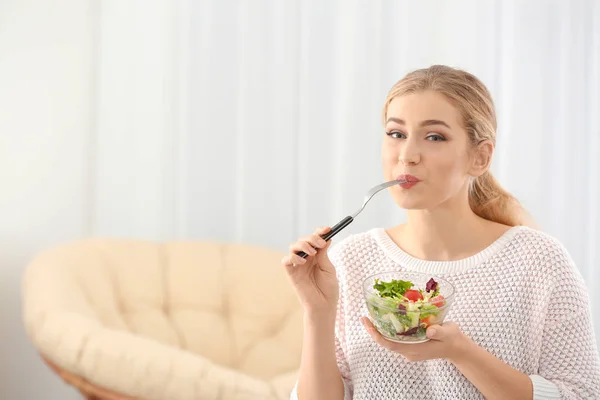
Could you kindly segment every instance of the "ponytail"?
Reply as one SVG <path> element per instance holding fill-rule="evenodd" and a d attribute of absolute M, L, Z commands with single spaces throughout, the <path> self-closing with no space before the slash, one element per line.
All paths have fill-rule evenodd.
<path fill-rule="evenodd" d="M 483 218 L 488 220 L 510 226 L 522 225 L 537 228 L 532 218 L 521 205 L 519 201 L 504 189 L 500 185 L 489 171 L 471 181 L 469 191 L 469 204 L 474 213 Z"/>

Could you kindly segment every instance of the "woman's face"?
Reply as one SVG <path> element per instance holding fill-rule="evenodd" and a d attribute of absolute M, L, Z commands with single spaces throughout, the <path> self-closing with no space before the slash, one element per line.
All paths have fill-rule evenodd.
<path fill-rule="evenodd" d="M 385 129 L 386 135 L 383 141 L 382 150 L 383 169 L 386 180 L 400 179 L 409 181 L 404 185 L 391 187 L 390 191 L 396 203 L 401 207 L 407 209 L 434 209 L 450 199 L 467 192 L 469 175 L 474 172 L 472 149 L 466 132 L 462 125 L 459 111 L 441 94 L 431 91 L 425 91 L 394 98 L 388 106 Z"/>

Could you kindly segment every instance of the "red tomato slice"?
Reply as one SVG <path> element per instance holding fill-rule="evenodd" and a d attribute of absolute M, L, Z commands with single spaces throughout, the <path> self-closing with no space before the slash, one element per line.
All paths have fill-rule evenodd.
<path fill-rule="evenodd" d="M 433 315 L 429 315 L 421 320 L 421 324 L 425 324 L 425 328 L 429 327 L 431 325 L 435 324 L 435 319 Z"/>
<path fill-rule="evenodd" d="M 439 295 L 430 299 L 430 303 L 434 305 L 439 308 L 440 307 L 444 306 L 446 302 L 445 301 L 444 297 L 441 295 Z"/>
<path fill-rule="evenodd" d="M 406 291 L 404 295 L 408 300 L 415 301 L 422 299 L 423 299 L 423 295 L 417 290 L 410 289 Z"/>

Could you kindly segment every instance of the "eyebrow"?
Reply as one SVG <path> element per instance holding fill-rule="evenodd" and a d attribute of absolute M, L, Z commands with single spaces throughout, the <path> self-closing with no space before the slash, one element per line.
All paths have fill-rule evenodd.
<path fill-rule="evenodd" d="M 420 122 L 420 127 L 422 127 L 434 125 L 441 125 L 446 127 L 451 130 L 451 127 L 445 122 L 441 120 L 431 119 Z M 406 125 L 405 121 L 401 119 L 393 117 L 391 117 L 385 122 L 387 123 L 391 121 L 397 123 L 401 125 Z"/>

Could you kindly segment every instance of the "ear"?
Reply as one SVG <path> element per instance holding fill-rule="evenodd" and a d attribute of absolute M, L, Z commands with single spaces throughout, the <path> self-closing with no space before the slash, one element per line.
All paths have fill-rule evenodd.
<path fill-rule="evenodd" d="M 482 175 L 490 168 L 494 149 L 493 143 L 489 140 L 485 140 L 472 149 L 471 165 L 469 171 L 469 175 L 474 177 L 478 177 Z"/>

